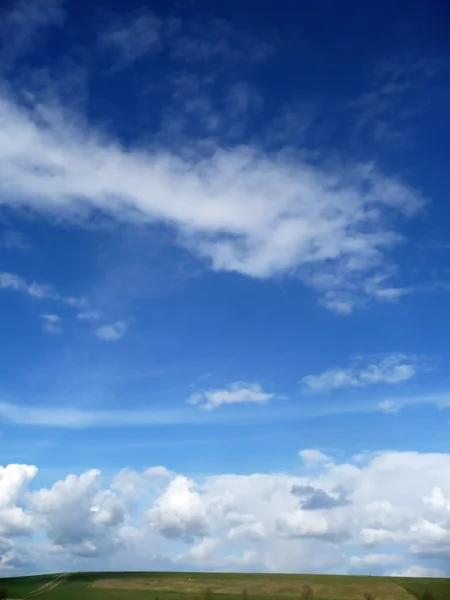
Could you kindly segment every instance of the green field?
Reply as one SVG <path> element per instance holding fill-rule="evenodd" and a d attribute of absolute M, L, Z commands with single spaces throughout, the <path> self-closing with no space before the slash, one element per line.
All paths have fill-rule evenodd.
<path fill-rule="evenodd" d="M 364 600 L 365 594 L 370 593 L 375 600 L 419 600 L 425 592 L 430 592 L 435 600 L 450 600 L 450 579 L 402 578 L 357 576 L 312 575 L 289 575 L 186 573 L 130 572 L 122 573 L 100 573 L 76 573 L 65 575 L 50 575 L 0 579 L 0 587 L 7 590 L 9 598 L 35 600 L 205 600 L 216 597 L 220 600 L 241 600 L 245 589 L 248 600 L 274 600 L 280 598 L 300 598 L 303 585 L 308 585 L 312 588 L 315 600 Z"/>

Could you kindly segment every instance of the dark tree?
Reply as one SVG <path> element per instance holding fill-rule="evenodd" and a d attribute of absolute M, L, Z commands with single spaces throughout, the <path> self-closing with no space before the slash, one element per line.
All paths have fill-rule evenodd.
<path fill-rule="evenodd" d="M 3 600 L 7 598 L 8 597 L 8 593 L 6 588 L 0 588 L 0 600 Z"/>

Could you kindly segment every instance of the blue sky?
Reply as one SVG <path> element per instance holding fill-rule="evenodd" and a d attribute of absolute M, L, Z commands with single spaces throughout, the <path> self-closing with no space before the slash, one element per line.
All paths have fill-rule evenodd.
<path fill-rule="evenodd" d="M 450 399 L 448 365 L 450 254 L 447 162 L 450 121 L 448 6 L 445 2 L 376 2 L 312 3 L 211 2 L 89 3 L 51 0 L 4 3 L 0 20 L 0 423 L 4 490 L 14 490 L 0 505 L 0 570 L 47 571 L 55 552 L 66 562 L 81 557 L 83 567 L 201 568 L 206 569 L 316 570 L 421 574 L 446 572 L 441 557 L 450 544 L 446 477 Z M 327 506 L 317 506 L 310 523 L 310 503 L 289 490 L 276 525 L 265 522 L 266 512 L 220 521 L 205 497 L 235 495 L 240 475 L 251 485 L 256 472 L 284 490 L 288 484 L 335 495 Z M 412 461 L 400 470 L 407 486 L 414 484 L 414 463 L 431 473 L 430 488 L 411 491 L 418 504 L 406 509 L 397 497 L 358 496 L 358 486 L 346 478 L 363 460 L 358 485 L 365 491 L 382 461 Z M 75 541 L 50 520 L 56 505 L 68 512 L 58 493 L 76 503 L 76 485 L 91 499 L 92 531 Z M 151 562 L 144 562 L 145 548 L 136 531 L 132 541 L 124 477 L 130 476 L 145 497 L 134 498 L 160 547 Z M 345 510 L 356 503 L 383 502 L 389 516 L 375 525 L 364 512 L 357 532 L 346 530 Z M 108 535 L 92 517 L 107 495 L 120 507 L 108 513 Z M 310 559 L 312 544 L 325 544 L 331 554 L 324 563 Z M 164 468 L 157 485 L 148 484 L 147 469 Z M 411 522 L 399 524 L 391 515 L 411 511 Z M 291 540 L 297 544 L 297 565 L 290 564 Z M 23 523 L 17 530 L 9 520 L 19 511 Z M 431 543 L 422 533 L 442 528 Z M 350 549 L 345 556 L 336 549 L 345 539 Z M 366 548 L 381 543 L 389 545 L 375 552 Z M 48 557 L 36 549 L 43 538 Z M 53 493 L 53 510 L 43 505 Z M 262 543 L 249 550 L 243 542 Z"/>

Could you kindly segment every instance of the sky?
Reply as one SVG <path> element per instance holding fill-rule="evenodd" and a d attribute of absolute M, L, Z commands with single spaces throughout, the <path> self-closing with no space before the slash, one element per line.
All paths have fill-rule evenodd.
<path fill-rule="evenodd" d="M 421 576 L 450 576 L 450 378 L 448 374 L 450 322 L 450 219 L 448 163 L 450 131 L 450 7 L 445 0 L 272 2 L 138 1 L 8 0 L 0 9 L 0 575 L 82 570 L 172 570 L 336 573 Z"/>

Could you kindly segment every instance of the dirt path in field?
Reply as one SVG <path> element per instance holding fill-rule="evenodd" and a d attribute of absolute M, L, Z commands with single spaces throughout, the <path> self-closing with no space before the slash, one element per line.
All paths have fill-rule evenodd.
<path fill-rule="evenodd" d="M 52 590 L 68 579 L 71 573 L 65 573 L 58 575 L 50 581 L 36 589 L 26 594 L 26 598 L 31 598 Z"/>

